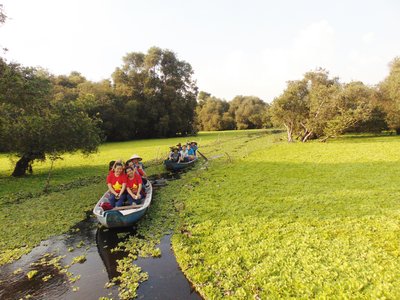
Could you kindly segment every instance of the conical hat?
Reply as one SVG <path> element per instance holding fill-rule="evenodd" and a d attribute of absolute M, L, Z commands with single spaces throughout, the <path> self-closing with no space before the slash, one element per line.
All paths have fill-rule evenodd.
<path fill-rule="evenodd" d="M 142 159 L 142 158 L 136 154 L 133 154 L 129 159 L 129 160 L 138 159 L 140 162 Z"/>

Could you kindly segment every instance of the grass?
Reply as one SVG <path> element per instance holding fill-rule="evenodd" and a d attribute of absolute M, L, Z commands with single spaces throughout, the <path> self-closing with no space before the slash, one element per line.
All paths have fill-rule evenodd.
<path fill-rule="evenodd" d="M 155 246 L 160 236 L 171 230 L 175 232 L 172 239 L 174 251 L 181 268 L 205 299 L 347 298 L 368 299 L 400 299 L 400 189 L 400 159 L 398 155 L 400 139 L 394 136 L 346 136 L 336 141 L 287 144 L 281 141 L 282 135 L 273 135 L 258 131 L 246 132 L 201 133 L 197 139 L 204 155 L 215 158 L 185 174 L 181 180 L 171 182 L 156 194 L 150 210 L 138 227 L 138 231 L 148 242 L 132 237 L 119 246 L 129 253 L 128 260 L 120 261 L 123 274 L 144 278 L 136 268 L 130 269 L 131 261 L 139 255 L 160 255 Z M 143 155 L 145 162 L 161 157 L 160 151 L 182 139 L 167 139 L 108 144 L 102 146 L 98 154 L 89 158 L 74 155 L 61 162 L 57 162 L 52 191 L 45 195 L 41 191 L 49 164 L 35 165 L 36 174 L 22 181 L 5 176 L 11 172 L 4 171 L 0 176 L 2 189 L 0 193 L 1 227 L 11 229 L 0 233 L 0 264 L 17 258 L 41 240 L 66 231 L 85 215 L 84 211 L 90 209 L 105 189 L 104 178 L 108 161 L 119 157 L 126 158 L 135 153 Z M 135 294 L 136 284 L 128 278 L 121 290 L 121 296 L 128 298 Z M 160 166 L 152 165 L 148 172 L 155 173 L 160 172 Z M 15 186 L 19 186 L 21 198 L 15 201 Z M 37 197 L 27 198 L 28 193 L 37 193 Z M 0 160 L 1 165 L 8 160 L 4 155 Z M 85 182 L 84 177 L 93 178 Z"/>
<path fill-rule="evenodd" d="M 211 164 L 208 172 L 201 171 L 188 175 L 186 188 L 168 192 L 181 201 L 185 208 L 181 213 L 181 233 L 173 236 L 173 245 L 179 264 L 200 293 L 207 299 L 344 298 L 400 298 L 400 189 L 400 161 L 397 150 L 400 145 L 400 139 L 396 137 L 374 138 L 346 138 L 329 143 L 289 144 L 275 144 L 267 139 L 259 139 L 248 144 L 251 153 L 247 156 L 235 156 L 232 162 L 216 161 Z"/>
<path fill-rule="evenodd" d="M 55 186 L 68 183 L 92 176 L 98 176 L 107 173 L 109 161 L 121 158 L 125 160 L 135 153 L 141 155 L 145 163 L 156 159 L 160 160 L 167 156 L 169 150 L 169 146 L 175 145 L 179 142 L 183 142 L 195 139 L 199 144 L 201 149 L 208 144 L 220 140 L 225 140 L 250 134 L 257 131 L 224 131 L 220 132 L 202 132 L 196 137 L 186 138 L 152 139 L 126 142 L 108 143 L 101 145 L 98 152 L 89 156 L 85 156 L 78 154 L 67 154 L 63 156 L 63 160 L 56 160 L 51 177 L 51 184 Z M 33 164 L 33 168 L 34 174 L 23 178 L 14 178 L 10 177 L 18 157 L 5 154 L 0 154 L 0 198 L 7 197 L 17 192 L 30 193 L 40 192 L 44 188 L 50 168 L 50 161 L 42 162 L 38 161 Z"/>
<path fill-rule="evenodd" d="M 127 159 L 134 153 L 142 155 L 145 164 L 150 167 L 146 170 L 149 174 L 161 172 L 163 166 L 155 164 L 155 160 L 165 157 L 169 146 L 186 140 L 179 138 L 172 139 L 146 140 L 129 142 L 105 144 L 101 146 L 98 153 L 88 157 L 77 154 L 71 155 L 65 155 L 63 160 L 56 161 L 51 183 L 51 190 L 47 193 L 43 192 L 50 166 L 50 162 L 34 163 L 34 174 L 21 178 L 10 177 L 13 166 L 8 155 L 0 154 L 0 227 L 8 229 L 0 231 L 0 265 L 13 261 L 29 251 L 42 240 L 65 232 L 75 224 L 86 217 L 86 212 L 90 210 L 106 189 L 105 178 L 108 172 L 108 161 L 120 158 Z M 217 140 L 228 140 L 248 136 L 249 132 L 225 132 L 219 133 L 205 132 L 196 137 L 202 149 L 207 150 L 207 143 L 213 143 Z"/>

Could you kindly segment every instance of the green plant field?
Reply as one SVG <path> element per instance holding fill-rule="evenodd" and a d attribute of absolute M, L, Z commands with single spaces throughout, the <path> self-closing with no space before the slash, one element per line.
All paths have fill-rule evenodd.
<path fill-rule="evenodd" d="M 44 194 L 43 190 L 50 166 L 50 162 L 34 163 L 34 174 L 23 178 L 13 178 L 9 176 L 13 166 L 8 155 L 0 154 L 0 226 L 8 230 L 0 230 L 0 265 L 19 258 L 22 254 L 27 253 L 42 240 L 65 232 L 76 223 L 84 219 L 87 211 L 91 210 L 94 205 L 106 189 L 105 178 L 108 172 L 108 161 L 120 158 L 127 159 L 134 153 L 140 154 L 148 167 L 147 174 L 157 174 L 163 171 L 161 160 L 166 156 L 169 146 L 187 140 L 180 138 L 172 139 L 146 140 L 129 142 L 104 144 L 100 148 L 98 153 L 87 157 L 78 154 L 70 155 L 65 155 L 63 160 L 56 161 L 52 175 L 50 191 Z M 239 132 L 230 131 L 217 133 L 211 132 L 200 133 L 195 139 L 199 142 L 202 151 L 206 154 L 215 142 L 222 143 L 229 140 L 246 139 L 248 135 L 256 134 L 261 131 Z"/>
<path fill-rule="evenodd" d="M 180 180 L 172 181 L 156 193 L 153 205 L 138 227 L 138 231 L 147 241 L 133 237 L 120 246 L 130 253 L 128 260 L 138 256 L 159 256 L 159 251 L 154 248 L 162 235 L 173 231 L 173 246 L 179 265 L 205 299 L 276 299 L 280 298 L 399 299 L 400 294 L 400 160 L 398 153 L 400 138 L 393 136 L 348 136 L 326 143 L 286 144 L 283 134 L 273 134 L 263 131 L 243 131 L 241 132 L 202 133 L 195 139 L 201 143 L 200 150 L 210 159 L 208 163 L 200 163 Z M 0 196 L 1 226 L 10 230 L 0 232 L 0 265 L 17 258 L 42 240 L 66 231 L 74 224 L 85 217 L 85 211 L 90 210 L 105 189 L 104 179 L 108 161 L 119 157 L 127 158 L 133 153 L 141 154 L 150 166 L 147 172 L 154 174 L 163 171 L 156 161 L 162 157 L 160 150 L 182 139 L 164 139 L 108 144 L 102 146 L 98 154 L 87 158 L 75 154 L 56 164 L 56 174 L 50 192 L 46 194 L 41 192 L 49 167 L 48 163 L 36 164 L 35 175 L 22 179 L 14 179 L 6 176 L 9 172 L 0 173 L 2 182 Z M 137 284 L 131 281 L 122 281 L 120 297 L 127 298 L 134 296 Z M 122 277 L 141 273 L 137 268 L 128 269 L 132 262 L 125 259 L 121 264 Z M 13 188 L 19 180 L 25 181 L 18 194 Z M 8 164 L 8 157 L 2 156 L 0 162 Z M 37 193 L 37 198 L 28 196 Z M 135 275 L 140 280 L 144 275 Z"/>
<path fill-rule="evenodd" d="M 179 264 L 200 293 L 207 299 L 275 299 L 279 298 L 366 299 L 400 299 L 400 166 L 400 159 L 398 152 L 400 141 L 399 137 L 346 137 L 334 142 L 301 144 L 271 143 L 271 139 L 258 139 L 247 143 L 250 152 L 248 156 L 236 155 L 229 161 L 225 158 L 211 162 L 207 172 L 202 170 L 186 175 L 184 189 L 170 186 L 170 193 L 182 203 L 180 233 L 173 236 L 173 245 Z"/>
<path fill-rule="evenodd" d="M 107 173 L 109 161 L 121 158 L 125 160 L 135 153 L 141 155 L 145 163 L 154 160 L 160 160 L 167 156 L 169 150 L 169 146 L 175 145 L 179 142 L 185 142 L 195 139 L 200 145 L 201 149 L 214 141 L 229 139 L 247 135 L 252 132 L 257 132 L 257 130 L 252 131 L 234 131 L 212 132 L 201 132 L 198 136 L 193 137 L 162 139 L 153 139 L 134 141 L 102 144 L 98 152 L 89 156 L 85 156 L 78 154 L 67 154 L 63 156 L 63 160 L 57 160 L 54 165 L 51 177 L 51 184 L 56 185 L 63 184 L 75 181 L 80 178 L 85 178 L 89 176 L 96 176 Z M 6 195 L 21 191 L 30 193 L 42 190 L 45 185 L 50 168 L 50 161 L 42 162 L 38 161 L 33 164 L 33 175 L 22 178 L 12 178 L 10 175 L 18 158 L 5 154 L 0 154 L 0 198 Z"/>

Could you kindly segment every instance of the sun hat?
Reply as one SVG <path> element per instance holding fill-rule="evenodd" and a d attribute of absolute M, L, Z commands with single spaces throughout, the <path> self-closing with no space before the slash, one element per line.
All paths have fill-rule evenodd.
<path fill-rule="evenodd" d="M 129 159 L 129 160 L 138 159 L 140 162 L 142 159 L 142 158 L 136 154 L 133 154 Z"/>

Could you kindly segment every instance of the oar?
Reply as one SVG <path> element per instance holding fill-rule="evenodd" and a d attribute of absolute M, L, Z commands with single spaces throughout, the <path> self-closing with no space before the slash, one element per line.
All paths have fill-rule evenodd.
<path fill-rule="evenodd" d="M 208 160 L 199 150 L 196 150 L 207 162 Z"/>
<path fill-rule="evenodd" d="M 122 210 L 131 209 L 140 208 L 144 205 L 130 205 L 128 206 L 115 207 L 111 210 Z"/>

